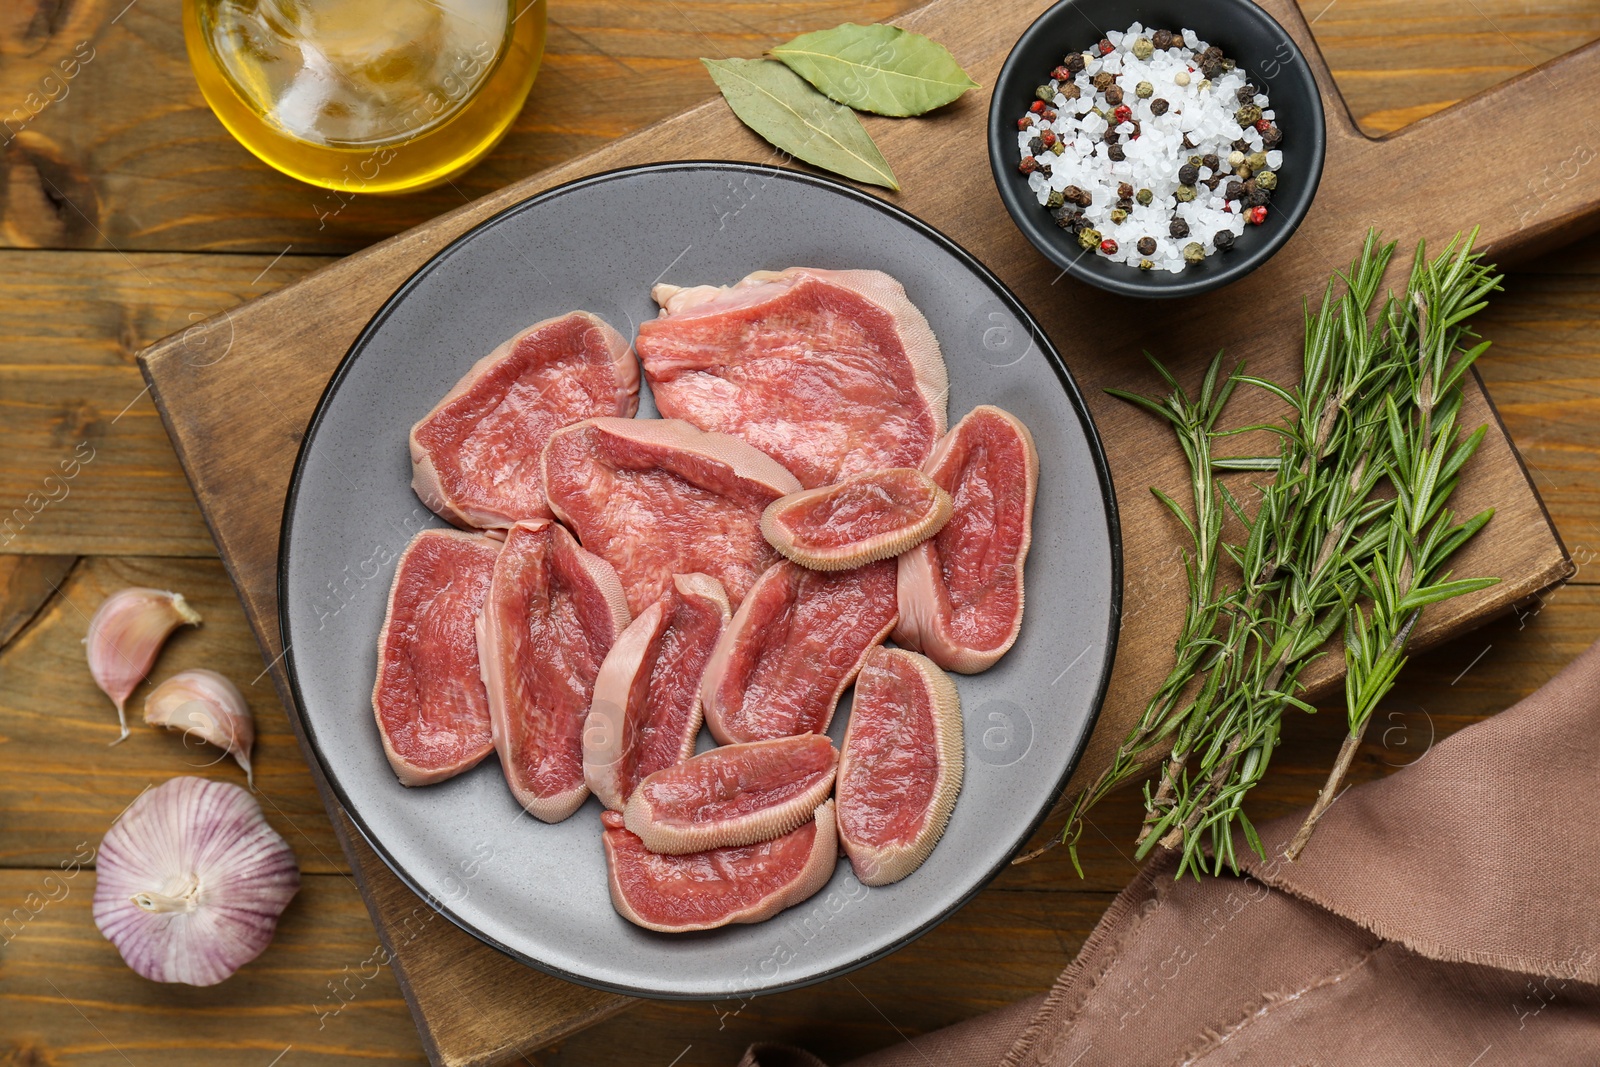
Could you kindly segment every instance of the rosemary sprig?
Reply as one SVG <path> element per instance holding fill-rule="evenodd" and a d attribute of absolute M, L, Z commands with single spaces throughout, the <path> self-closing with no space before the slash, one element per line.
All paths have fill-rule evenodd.
<path fill-rule="evenodd" d="M 1083 814 L 1113 789 L 1140 771 L 1149 757 L 1181 719 L 1179 712 L 1185 687 L 1217 644 L 1211 636 L 1221 605 L 1214 600 L 1223 516 L 1218 484 L 1210 474 L 1215 462 L 1210 448 L 1216 422 L 1237 384 L 1240 367 L 1219 384 L 1221 352 L 1210 363 L 1197 398 L 1191 398 L 1164 366 L 1146 354 L 1172 391 L 1163 399 L 1156 400 L 1113 388 L 1107 391 L 1169 422 L 1190 465 L 1193 520 L 1175 500 L 1155 486 L 1150 491 L 1170 510 L 1190 536 L 1190 547 L 1183 553 L 1188 592 L 1186 614 L 1175 644 L 1175 664 L 1148 704 L 1138 723 L 1114 755 L 1111 765 L 1075 799 L 1063 836 L 1079 875 L 1084 875 L 1075 849 L 1084 829 Z"/>
<path fill-rule="evenodd" d="M 1493 518 L 1489 508 L 1458 525 L 1445 505 L 1457 485 L 1460 470 L 1481 446 L 1486 426 L 1458 441 L 1456 431 L 1465 373 L 1490 345 L 1485 341 L 1463 350 L 1463 342 L 1476 336 L 1466 324 L 1501 282 L 1471 249 L 1475 232 L 1463 242 L 1459 236 L 1431 263 L 1420 245 L 1411 278 L 1409 303 L 1392 307 L 1391 335 L 1397 348 L 1415 345 L 1414 358 L 1405 363 L 1408 386 L 1405 409 L 1390 396 L 1385 396 L 1385 426 L 1393 456 L 1386 473 L 1396 495 L 1387 536 L 1362 579 L 1362 592 L 1373 605 L 1365 615 L 1359 606 L 1351 610 L 1345 636 L 1347 733 L 1326 785 L 1284 855 L 1297 859 L 1337 794 L 1379 701 L 1392 687 L 1406 660 L 1406 646 L 1426 606 L 1496 584 L 1498 578 L 1450 579 L 1443 567 L 1451 556 Z"/>
<path fill-rule="evenodd" d="M 1444 506 L 1485 431 L 1456 440 L 1463 376 L 1487 345 L 1461 350 L 1469 319 L 1500 281 L 1459 236 L 1435 261 L 1419 246 L 1406 295 L 1389 297 L 1372 313 L 1395 247 L 1370 232 L 1359 257 L 1330 283 L 1317 310 L 1307 307 L 1301 380 L 1292 389 L 1236 370 L 1219 385 L 1220 355 L 1210 365 L 1198 396 L 1192 400 L 1167 369 L 1155 364 L 1172 391 L 1162 400 L 1113 391 L 1171 424 L 1190 466 L 1193 519 L 1174 500 L 1152 489 L 1185 527 L 1191 544 L 1185 554 L 1189 599 L 1172 669 L 1101 777 L 1076 798 L 1062 839 L 1075 851 L 1089 807 L 1167 751 L 1155 789 L 1146 786 L 1146 817 L 1139 840 L 1140 857 L 1159 845 L 1181 851 L 1178 875 L 1236 867 L 1235 830 L 1258 855 L 1264 849 L 1241 805 L 1268 768 L 1286 709 L 1316 710 L 1298 696 L 1300 675 L 1342 627 L 1345 631 L 1350 736 L 1304 836 L 1335 793 L 1373 710 L 1404 664 L 1406 643 L 1424 606 L 1490 585 L 1493 579 L 1451 580 L 1443 569 L 1449 557 L 1490 519 L 1490 511 L 1458 525 Z M 1218 431 L 1221 410 L 1241 382 L 1268 391 L 1289 406 L 1281 422 Z M 1211 446 L 1220 438 L 1264 429 L 1279 440 L 1275 457 L 1216 457 Z M 1271 472 L 1252 513 L 1218 478 L 1240 470 Z M 1241 568 L 1238 588 L 1218 589 L 1217 564 L 1223 552 Z M 1231 514 L 1245 533 L 1238 543 L 1223 540 L 1224 514 Z"/>

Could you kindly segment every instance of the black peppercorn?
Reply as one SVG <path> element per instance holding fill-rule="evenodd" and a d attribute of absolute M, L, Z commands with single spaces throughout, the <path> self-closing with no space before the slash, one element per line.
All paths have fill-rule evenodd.
<path fill-rule="evenodd" d="M 1151 111 L 1153 115 L 1158 116 L 1166 114 L 1170 106 L 1168 101 L 1163 98 L 1156 98 L 1151 101 Z"/>
<path fill-rule="evenodd" d="M 1092 83 L 1096 89 L 1102 93 L 1114 85 L 1115 79 L 1111 73 L 1105 71 L 1101 71 L 1092 78 Z"/>
<path fill-rule="evenodd" d="M 1125 160 L 1125 152 L 1122 146 L 1118 144 L 1114 144 L 1108 147 L 1108 158 L 1114 162 L 1121 162 Z"/>
<path fill-rule="evenodd" d="M 1262 136 L 1263 144 L 1269 148 L 1273 147 L 1280 143 L 1282 139 L 1282 131 L 1277 126 L 1273 125 L 1262 131 Z"/>
<path fill-rule="evenodd" d="M 1081 89 L 1074 83 L 1068 82 L 1062 84 L 1058 87 L 1058 91 L 1065 99 L 1072 100 L 1080 98 L 1081 94 Z"/>
<path fill-rule="evenodd" d="M 1253 103 L 1256 95 L 1258 95 L 1258 90 L 1256 86 L 1247 83 L 1246 85 L 1240 87 L 1237 91 L 1236 96 L 1238 103 L 1242 104 Z"/>
<path fill-rule="evenodd" d="M 1202 166 L 1209 169 L 1214 173 L 1218 172 L 1220 162 L 1218 156 L 1214 153 L 1207 153 L 1202 158 Z"/>
<path fill-rule="evenodd" d="M 1179 168 L 1178 175 L 1178 179 L 1181 185 L 1194 185 L 1198 179 L 1198 168 L 1189 163 L 1186 163 Z"/>
<path fill-rule="evenodd" d="M 1083 53 L 1074 53 L 1065 57 L 1064 64 L 1072 74 L 1081 73 L 1085 68 L 1086 63 Z"/>
<path fill-rule="evenodd" d="M 1134 194 L 1134 188 L 1129 182 L 1120 182 L 1118 186 L 1118 195 L 1119 199 L 1126 199 L 1131 198 Z"/>
<path fill-rule="evenodd" d="M 1137 250 L 1141 255 L 1146 256 L 1152 255 L 1155 251 L 1157 246 L 1157 242 L 1153 237 L 1145 236 L 1140 239 L 1137 243 Z"/>
<path fill-rule="evenodd" d="M 1116 208 L 1125 212 L 1130 212 L 1133 208 L 1134 202 L 1132 197 L 1118 199 L 1115 204 Z"/>
<path fill-rule="evenodd" d="M 1092 201 L 1092 195 L 1076 185 L 1069 185 L 1063 191 L 1064 200 L 1082 207 L 1088 207 Z"/>
<path fill-rule="evenodd" d="M 1174 42 L 1174 35 L 1171 31 L 1164 29 L 1158 29 L 1152 34 L 1151 39 L 1152 43 L 1157 50 L 1166 50 L 1173 46 Z"/>
<path fill-rule="evenodd" d="M 1119 105 L 1123 103 L 1124 95 L 1123 90 L 1118 86 L 1114 84 L 1104 90 L 1106 101 L 1113 106 Z"/>
<path fill-rule="evenodd" d="M 1180 239 L 1189 236 L 1189 227 L 1186 221 L 1180 217 L 1175 217 L 1172 218 L 1169 228 L 1169 234 L 1174 238 Z"/>
<path fill-rule="evenodd" d="M 1051 212 L 1057 226 L 1064 229 L 1071 229 L 1074 218 L 1081 217 L 1076 207 L 1071 205 L 1065 205 Z"/>
<path fill-rule="evenodd" d="M 1271 193 L 1265 189 L 1263 189 L 1258 186 L 1249 192 L 1244 201 L 1245 206 L 1250 207 L 1264 206 L 1271 200 Z"/>
<path fill-rule="evenodd" d="M 1244 185 L 1245 183 L 1236 179 L 1228 181 L 1224 195 L 1225 200 L 1229 201 L 1242 200 L 1245 192 Z"/>
<path fill-rule="evenodd" d="M 1104 142 L 1109 145 L 1116 145 L 1120 140 L 1120 136 L 1116 131 L 1115 127 L 1109 127 L 1103 135 Z"/>
<path fill-rule="evenodd" d="M 1229 230 L 1224 229 L 1218 232 L 1213 239 L 1213 245 L 1219 251 L 1228 251 L 1232 249 L 1235 239 L 1235 235 Z"/>
<path fill-rule="evenodd" d="M 1187 133 L 1183 135 L 1182 146 L 1184 150 L 1192 150 L 1198 146 L 1192 141 Z"/>
<path fill-rule="evenodd" d="M 1030 139 L 1029 144 L 1029 153 L 1035 156 L 1042 154 L 1044 147 L 1042 139 L 1036 136 Z"/>

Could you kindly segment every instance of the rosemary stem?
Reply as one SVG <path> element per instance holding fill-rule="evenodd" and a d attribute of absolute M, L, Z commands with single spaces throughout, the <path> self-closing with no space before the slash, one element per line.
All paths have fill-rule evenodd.
<path fill-rule="evenodd" d="M 1291 862 L 1296 861 L 1314 833 L 1318 823 L 1335 799 L 1362 741 L 1370 717 L 1361 723 L 1359 729 L 1346 735 L 1333 768 L 1327 781 L 1319 793 L 1317 799 L 1285 852 L 1285 858 Z"/>

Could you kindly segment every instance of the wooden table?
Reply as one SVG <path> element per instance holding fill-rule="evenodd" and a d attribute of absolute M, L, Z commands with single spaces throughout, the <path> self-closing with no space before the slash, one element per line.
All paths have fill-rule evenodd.
<path fill-rule="evenodd" d="M 262 166 L 228 138 L 200 100 L 185 61 L 175 2 L 18 0 L 0 12 L 0 134 L 7 150 L 0 192 L 0 524 L 0 621 L 0 1064 L 424 1063 L 416 1035 L 225 576 L 132 360 L 142 346 L 397 231 L 709 96 L 698 55 L 754 55 L 777 39 L 842 21 L 888 19 L 905 3 L 553 2 L 546 69 L 508 141 L 453 189 L 339 206 Z M 133 976 L 92 926 L 92 872 L 62 875 L 140 789 L 182 770 L 237 777 L 177 737 L 142 729 L 114 750 L 115 714 L 86 677 L 79 640 L 99 599 L 126 583 L 181 589 L 207 619 L 171 642 L 159 670 L 210 665 L 242 683 L 258 718 L 257 779 L 264 810 L 297 851 L 306 880 L 270 951 L 220 988 L 159 987 Z M 1520 267 L 1481 326 L 1497 345 L 1480 367 L 1580 570 L 1573 584 L 1417 661 L 1378 715 L 1355 775 L 1370 778 L 1412 761 L 1438 738 L 1529 693 L 1600 633 L 1600 594 L 1591 563 L 1600 547 L 1600 359 L 1600 254 L 1590 244 Z M 1040 991 L 1071 956 L 1134 867 L 1125 857 L 1140 809 L 1131 791 L 1098 811 L 1079 882 L 1058 851 L 1009 872 L 947 924 L 896 956 L 829 984 L 744 1004 L 643 1004 L 547 1051 L 527 1050 L 528 1062 L 731 1064 L 752 1038 L 796 1040 L 836 1060 Z M 1305 7 L 1347 100 L 1369 133 L 1395 128 L 1600 34 L 1600 11 L 1588 0 L 1308 0 Z M 1310 802 L 1337 745 L 1343 714 L 1297 718 L 1254 803 L 1263 817 Z M 1600 151 L 1600 128 L 1573 126 L 1585 169 Z M 82 464 L 71 480 L 46 480 L 68 456 Z M 79 58 L 71 80 L 60 80 L 61 59 Z"/>

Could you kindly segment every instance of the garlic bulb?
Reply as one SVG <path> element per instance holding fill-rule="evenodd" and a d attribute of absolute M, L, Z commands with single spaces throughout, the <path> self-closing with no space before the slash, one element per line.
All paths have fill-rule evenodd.
<path fill-rule="evenodd" d="M 300 876 L 291 848 L 267 822 L 253 796 L 235 784 L 196 777 L 178 777 L 140 795 L 107 831 L 98 853 L 93 912 L 97 926 L 136 973 L 151 980 L 205 986 L 223 981 L 267 948 L 280 915 L 299 888 Z"/>
<path fill-rule="evenodd" d="M 146 676 L 170 633 L 180 625 L 198 625 L 202 619 L 179 594 L 146 588 L 127 588 L 114 593 L 105 600 L 90 621 L 85 643 L 90 671 L 98 687 L 111 698 L 117 707 L 121 731 L 118 742 L 129 736 L 125 712 L 126 699 Z"/>
<path fill-rule="evenodd" d="M 247 775 L 247 781 L 253 790 L 253 774 L 250 757 L 254 737 L 253 718 L 241 693 L 230 680 L 214 671 L 203 669 L 191 669 L 175 674 L 154 688 L 145 700 L 144 719 L 147 724 L 178 729 L 220 748 L 232 755 Z"/>

